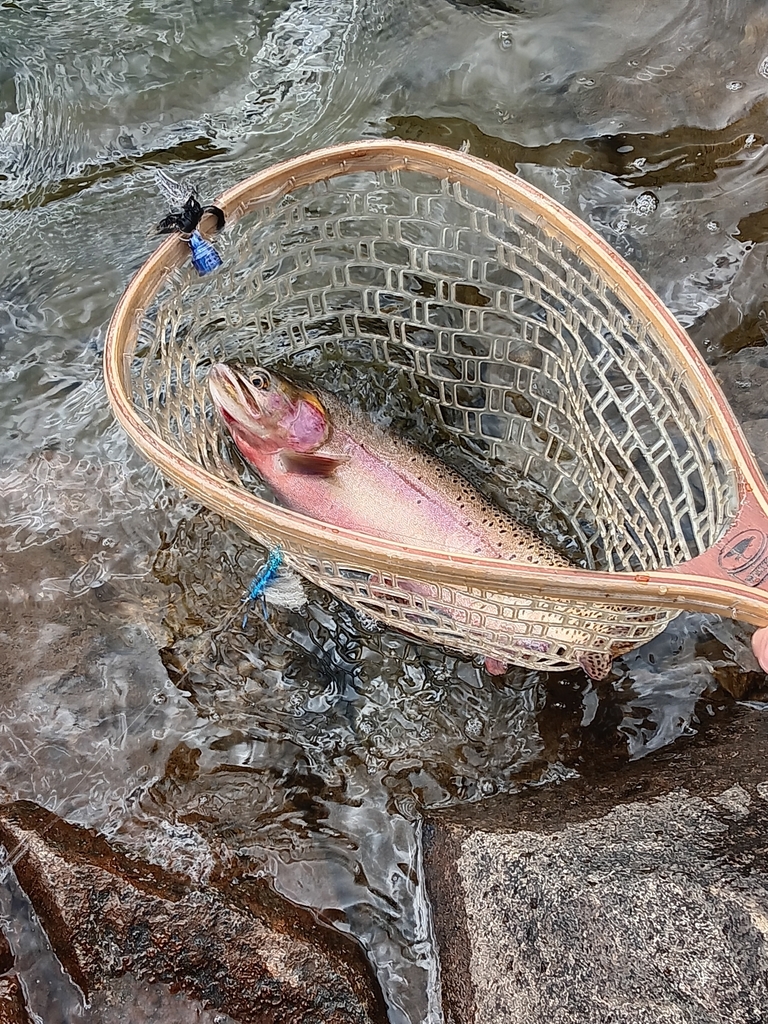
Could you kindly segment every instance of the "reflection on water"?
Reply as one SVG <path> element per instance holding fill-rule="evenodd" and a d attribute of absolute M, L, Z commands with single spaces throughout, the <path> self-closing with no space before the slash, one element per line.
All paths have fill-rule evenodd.
<path fill-rule="evenodd" d="M 168 613 L 178 642 L 162 653 L 173 679 L 199 712 L 200 725 L 186 742 L 200 752 L 182 787 L 176 776 L 153 785 L 139 803 L 150 823 L 161 813 L 193 822 L 206 841 L 238 852 L 234 872 L 272 874 L 285 896 L 317 906 L 326 917 L 359 935 L 377 965 L 393 1006 L 401 1006 L 404 1020 L 423 1012 L 424 977 L 433 969 L 421 901 L 415 821 L 419 808 L 501 792 L 517 785 L 520 772 L 531 762 L 534 778 L 548 769 L 540 758 L 535 716 L 544 696 L 538 678 L 521 673 L 502 688 L 490 686 L 477 665 L 413 644 L 399 635 L 362 624 L 353 612 L 321 592 L 311 592 L 309 606 L 296 613 L 271 608 L 267 621 L 252 611 L 244 630 L 239 618 L 221 635 L 222 610 L 235 608 L 258 564 L 258 556 L 237 531 L 207 513 L 186 521 L 158 556 L 154 571 L 175 595 Z"/>
<path fill-rule="evenodd" d="M 708 726 L 757 678 L 744 627 L 702 616 L 683 616 L 650 645 L 618 661 L 613 680 L 597 689 L 577 672 L 556 680 L 520 671 L 492 683 L 475 664 L 376 629 L 319 591 L 301 613 L 276 611 L 222 628 L 263 556 L 237 529 L 186 503 L 131 451 L 105 405 L 100 362 L 105 326 L 122 288 L 154 244 L 146 232 L 164 211 L 151 180 L 155 166 L 194 176 L 205 199 L 272 161 L 334 141 L 391 134 L 460 146 L 514 169 L 577 212 L 636 266 L 688 327 L 719 373 L 751 440 L 768 452 L 760 385 L 766 380 L 765 281 L 764 117 L 768 21 L 760 0 L 476 0 L 155 0 L 9 1 L 0 4 L 0 408 L 5 441 L 0 459 L 0 511 L 4 583 L 0 790 L 4 798 L 28 797 L 119 838 L 133 850 L 204 880 L 213 870 L 234 876 L 267 874 L 284 894 L 360 937 L 376 964 L 397 1024 L 438 1020 L 432 947 L 419 869 L 417 820 L 421 809 L 508 792 L 527 781 L 556 782 L 585 756 L 637 756 Z M 56 1013 L 42 991 L 59 991 L 51 958 L 33 970 L 33 925 L 10 936 L 44 1020 L 79 1020 L 76 993 Z"/>

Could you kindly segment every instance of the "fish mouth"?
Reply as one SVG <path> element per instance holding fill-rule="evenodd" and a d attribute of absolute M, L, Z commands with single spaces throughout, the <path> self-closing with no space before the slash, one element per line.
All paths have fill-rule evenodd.
<path fill-rule="evenodd" d="M 211 399 L 219 414 L 227 425 L 236 423 L 246 426 L 263 416 L 265 409 L 260 393 L 239 369 L 223 363 L 216 363 L 211 368 L 208 375 L 207 384 Z"/>

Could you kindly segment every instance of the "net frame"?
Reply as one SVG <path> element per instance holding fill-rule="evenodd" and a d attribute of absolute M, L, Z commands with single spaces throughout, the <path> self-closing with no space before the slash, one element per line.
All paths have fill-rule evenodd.
<path fill-rule="evenodd" d="M 359 310 L 331 300 L 350 291 L 349 267 L 366 261 L 378 270 L 388 262 L 376 252 L 377 243 L 408 249 L 396 285 L 405 271 L 435 277 L 437 301 L 410 318 L 456 349 L 456 337 L 490 338 L 489 358 L 466 357 L 454 382 L 433 372 L 438 356 L 416 352 L 411 377 L 438 380 L 438 409 L 458 411 L 457 419 L 442 425 L 459 434 L 479 411 L 461 405 L 458 388 L 477 384 L 484 365 L 507 368 L 513 377 L 488 387 L 483 412 L 499 416 L 506 395 L 518 396 L 503 442 L 509 452 L 524 438 L 518 423 L 526 419 L 547 438 L 520 469 L 525 476 L 533 462 L 553 465 L 564 450 L 563 427 L 611 435 L 576 461 L 584 476 L 580 490 L 598 494 L 589 512 L 607 525 L 599 540 L 611 571 L 542 567 L 433 550 L 353 534 L 279 507 L 244 488 L 215 438 L 196 369 L 202 332 L 187 336 L 157 297 L 170 287 L 183 297 L 191 282 L 184 243 L 170 237 L 136 274 L 115 310 L 105 344 L 105 380 L 114 412 L 136 445 L 170 480 L 268 546 L 279 544 L 298 571 L 364 612 L 429 642 L 538 668 L 567 669 L 588 652 L 619 652 L 644 643 L 685 606 L 768 624 L 767 596 L 718 564 L 728 538 L 766 515 L 765 484 L 725 398 L 687 335 L 641 278 L 595 233 L 559 204 L 512 174 L 464 154 L 416 143 L 377 141 L 332 147 L 267 168 L 216 199 L 231 227 L 252 218 L 265 255 L 259 261 L 258 286 L 274 290 L 273 311 L 284 300 L 315 298 L 293 317 L 295 352 L 317 340 L 305 331 L 311 316 L 345 315 L 360 334 L 362 318 L 384 319 L 387 329 L 378 346 L 388 355 L 403 344 L 402 318 L 387 318 L 380 296 L 393 292 L 391 276 L 383 288 L 359 286 Z M 303 219 L 329 183 L 353 196 L 340 215 L 318 208 L 319 244 L 352 245 L 348 265 L 336 258 L 331 283 L 297 289 L 295 282 L 314 270 L 304 236 L 285 246 L 297 208 Z M 404 213 L 387 213 L 361 235 L 360 222 L 372 213 L 365 192 L 342 184 L 366 177 L 386 181 L 393 195 L 421 176 L 440 184 L 436 192 L 417 193 Z M 664 507 L 651 553 L 638 533 L 628 541 L 612 508 L 656 496 Z M 643 493 L 643 470 L 625 471 L 629 449 L 620 451 L 622 421 L 645 463 L 676 456 L 676 476 L 656 471 L 657 490 Z M 616 370 L 650 347 L 658 376 L 638 389 L 638 370 L 622 379 L 635 388 L 625 401 L 618 401 Z M 470 226 L 440 222 L 440 213 L 470 195 Z M 521 298 L 543 311 L 538 323 L 517 315 L 509 275 L 517 275 Z M 696 488 L 687 483 L 686 425 L 697 429 Z M 270 353 L 259 349 L 260 339 L 275 339 L 273 314 L 244 348 L 268 364 Z M 557 379 L 553 369 L 573 341 L 573 380 Z M 652 435 L 672 407 L 683 438 Z M 539 353 L 536 368 L 509 357 L 513 345 Z M 432 316 L 460 308 L 461 325 L 429 323 Z M 491 312 L 499 325 L 517 325 L 519 339 L 486 328 Z M 179 416 L 168 407 L 189 389 L 196 393 Z M 591 393 L 579 371 L 587 362 L 600 393 Z M 338 228 L 344 218 L 357 221 L 351 243 Z M 507 273 L 507 284 L 488 281 L 491 264 Z M 492 302 L 461 301 L 467 287 Z M 164 385 L 151 370 L 152 362 L 165 367 Z M 520 413 L 519 403 L 537 401 L 529 416 Z M 686 400 L 670 406 L 669 395 L 683 391 Z M 230 303 L 231 328 L 237 329 L 238 310 Z M 487 238 L 493 238 L 496 259 L 487 255 Z M 576 530 L 584 503 L 572 510 Z M 560 343 L 560 354 L 548 351 L 553 337 Z M 595 564 L 585 536 L 587 564 Z M 687 533 L 677 528 L 693 514 Z"/>

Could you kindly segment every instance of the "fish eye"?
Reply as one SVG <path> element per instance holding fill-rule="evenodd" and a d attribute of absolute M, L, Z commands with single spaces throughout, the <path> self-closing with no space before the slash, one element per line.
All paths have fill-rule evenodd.
<path fill-rule="evenodd" d="M 263 390 L 269 388 L 271 381 L 270 374 L 265 370 L 258 370 L 252 374 L 250 378 L 252 384 L 256 389 Z"/>

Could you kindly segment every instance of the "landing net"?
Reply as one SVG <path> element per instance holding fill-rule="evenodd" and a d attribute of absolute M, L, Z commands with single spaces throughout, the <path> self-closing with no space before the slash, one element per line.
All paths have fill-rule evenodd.
<path fill-rule="evenodd" d="M 116 411 L 140 448 L 170 479 L 271 547 L 281 545 L 287 560 L 298 572 L 364 612 L 431 643 L 544 669 L 568 669 L 587 651 L 627 651 L 661 631 L 677 611 L 614 599 L 594 578 L 603 574 L 635 574 L 679 564 L 712 546 L 733 517 L 738 503 L 738 475 L 718 423 L 719 393 L 685 335 L 656 297 L 609 247 L 568 212 L 517 178 L 461 154 L 410 143 L 384 142 L 338 147 L 270 168 L 217 199 L 228 225 L 215 242 L 224 266 L 202 280 L 188 263 L 182 242 L 170 239 L 146 264 L 123 298 L 110 328 L 108 384 Z M 545 498 L 577 544 L 584 569 L 562 594 L 558 572 L 451 555 L 350 534 L 278 507 L 248 474 L 217 423 L 204 385 L 212 362 L 241 360 L 321 375 L 317 382 L 354 388 L 367 379 L 369 403 L 379 396 L 396 426 L 412 415 L 431 436 L 451 441 L 483 466 L 502 503 L 519 499 L 521 481 Z"/>

